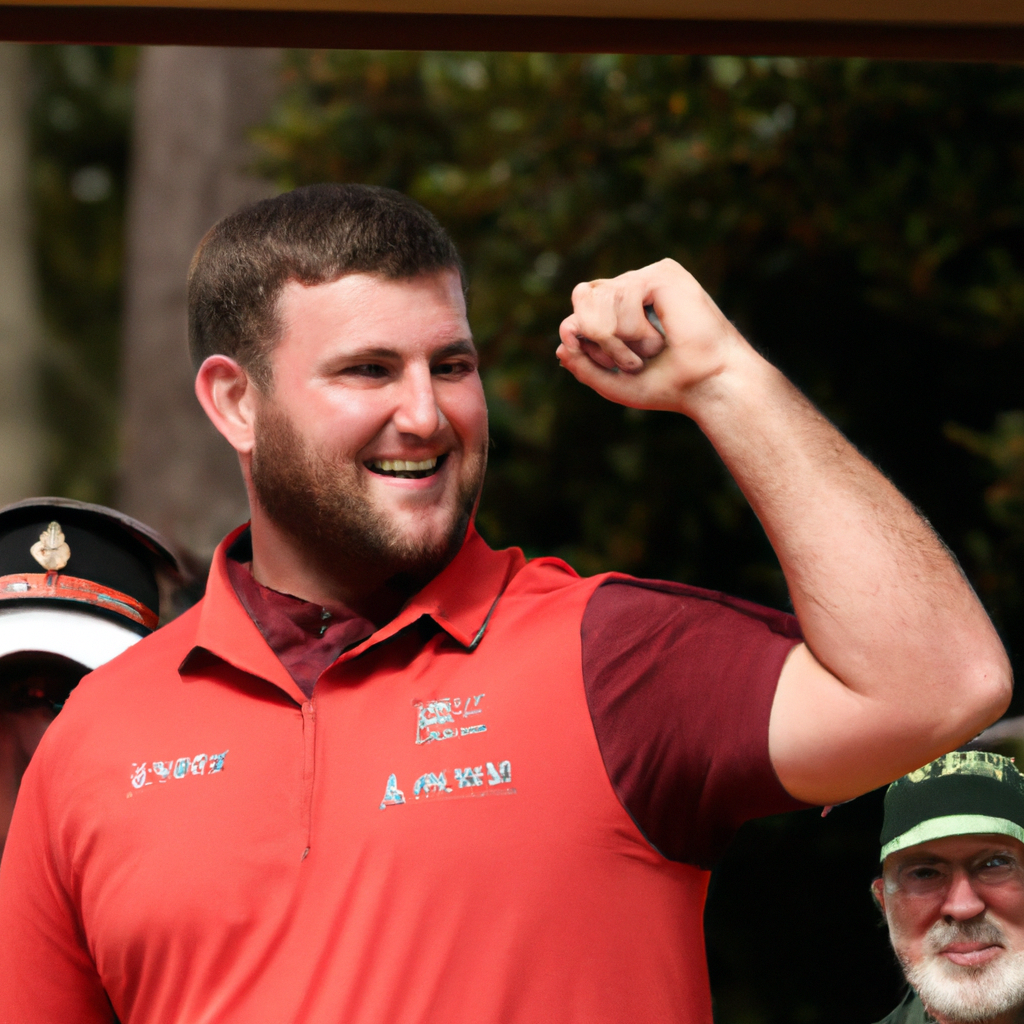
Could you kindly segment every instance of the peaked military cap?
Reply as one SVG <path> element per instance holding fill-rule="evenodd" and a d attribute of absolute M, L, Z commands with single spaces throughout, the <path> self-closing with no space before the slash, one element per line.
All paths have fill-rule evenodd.
<path fill-rule="evenodd" d="M 62 498 L 46 497 L 23 500 L 0 509 L 0 659 L 28 651 L 68 658 L 91 670 L 117 655 L 157 627 L 159 616 L 158 571 L 177 577 L 177 560 L 161 537 L 147 526 L 110 508 Z"/>
<path fill-rule="evenodd" d="M 1024 778 L 1010 759 L 999 754 L 980 751 L 955 751 L 947 754 L 892 783 L 886 792 L 881 842 L 881 860 L 895 852 L 917 844 L 951 836 L 975 834 L 1003 834 L 1024 842 Z"/>

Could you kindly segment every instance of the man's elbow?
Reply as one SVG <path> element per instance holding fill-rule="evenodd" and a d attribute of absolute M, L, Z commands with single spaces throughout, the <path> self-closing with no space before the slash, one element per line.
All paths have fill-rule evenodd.
<path fill-rule="evenodd" d="M 991 651 L 988 657 L 973 664 L 969 679 L 961 691 L 965 716 L 971 717 L 972 736 L 989 726 L 1003 715 L 1009 706 L 1013 690 L 1013 674 L 1009 659 L 1000 643 L 997 649 Z"/>

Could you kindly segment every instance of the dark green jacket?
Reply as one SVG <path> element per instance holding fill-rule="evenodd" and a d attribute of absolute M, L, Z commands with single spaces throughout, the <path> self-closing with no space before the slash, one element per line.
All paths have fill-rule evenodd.
<path fill-rule="evenodd" d="M 898 1006 L 878 1024 L 934 1024 L 934 1019 L 927 1013 L 913 989 L 908 989 L 907 994 Z"/>

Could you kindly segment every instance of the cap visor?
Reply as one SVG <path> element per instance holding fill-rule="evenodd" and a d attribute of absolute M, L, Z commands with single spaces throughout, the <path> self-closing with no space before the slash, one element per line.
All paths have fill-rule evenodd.
<path fill-rule="evenodd" d="M 1011 836 L 1024 844 L 1024 828 L 1005 818 L 984 815 L 968 814 L 955 814 L 926 820 L 900 835 L 882 847 L 880 861 L 891 854 L 918 844 L 952 836 L 979 834 L 999 834 Z"/>

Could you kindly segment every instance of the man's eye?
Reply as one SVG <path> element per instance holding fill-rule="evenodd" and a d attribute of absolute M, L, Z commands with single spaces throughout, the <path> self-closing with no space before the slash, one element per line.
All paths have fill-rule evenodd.
<path fill-rule="evenodd" d="M 346 368 L 345 373 L 354 375 L 374 378 L 378 378 L 386 376 L 388 371 L 385 367 L 378 364 L 360 364 Z"/>
<path fill-rule="evenodd" d="M 1016 866 L 1015 862 L 1010 856 L 998 855 L 986 859 L 975 869 L 978 876 L 986 880 L 990 880 L 1007 876 L 1013 872 Z"/>
<path fill-rule="evenodd" d="M 436 364 L 432 371 L 435 375 L 454 376 L 467 373 L 473 368 L 470 365 L 462 362 L 449 362 Z"/>
<path fill-rule="evenodd" d="M 921 865 L 907 868 L 900 874 L 899 885 L 904 891 L 911 894 L 925 894 L 939 890 L 947 883 L 948 877 L 945 872 L 932 866 Z"/>

